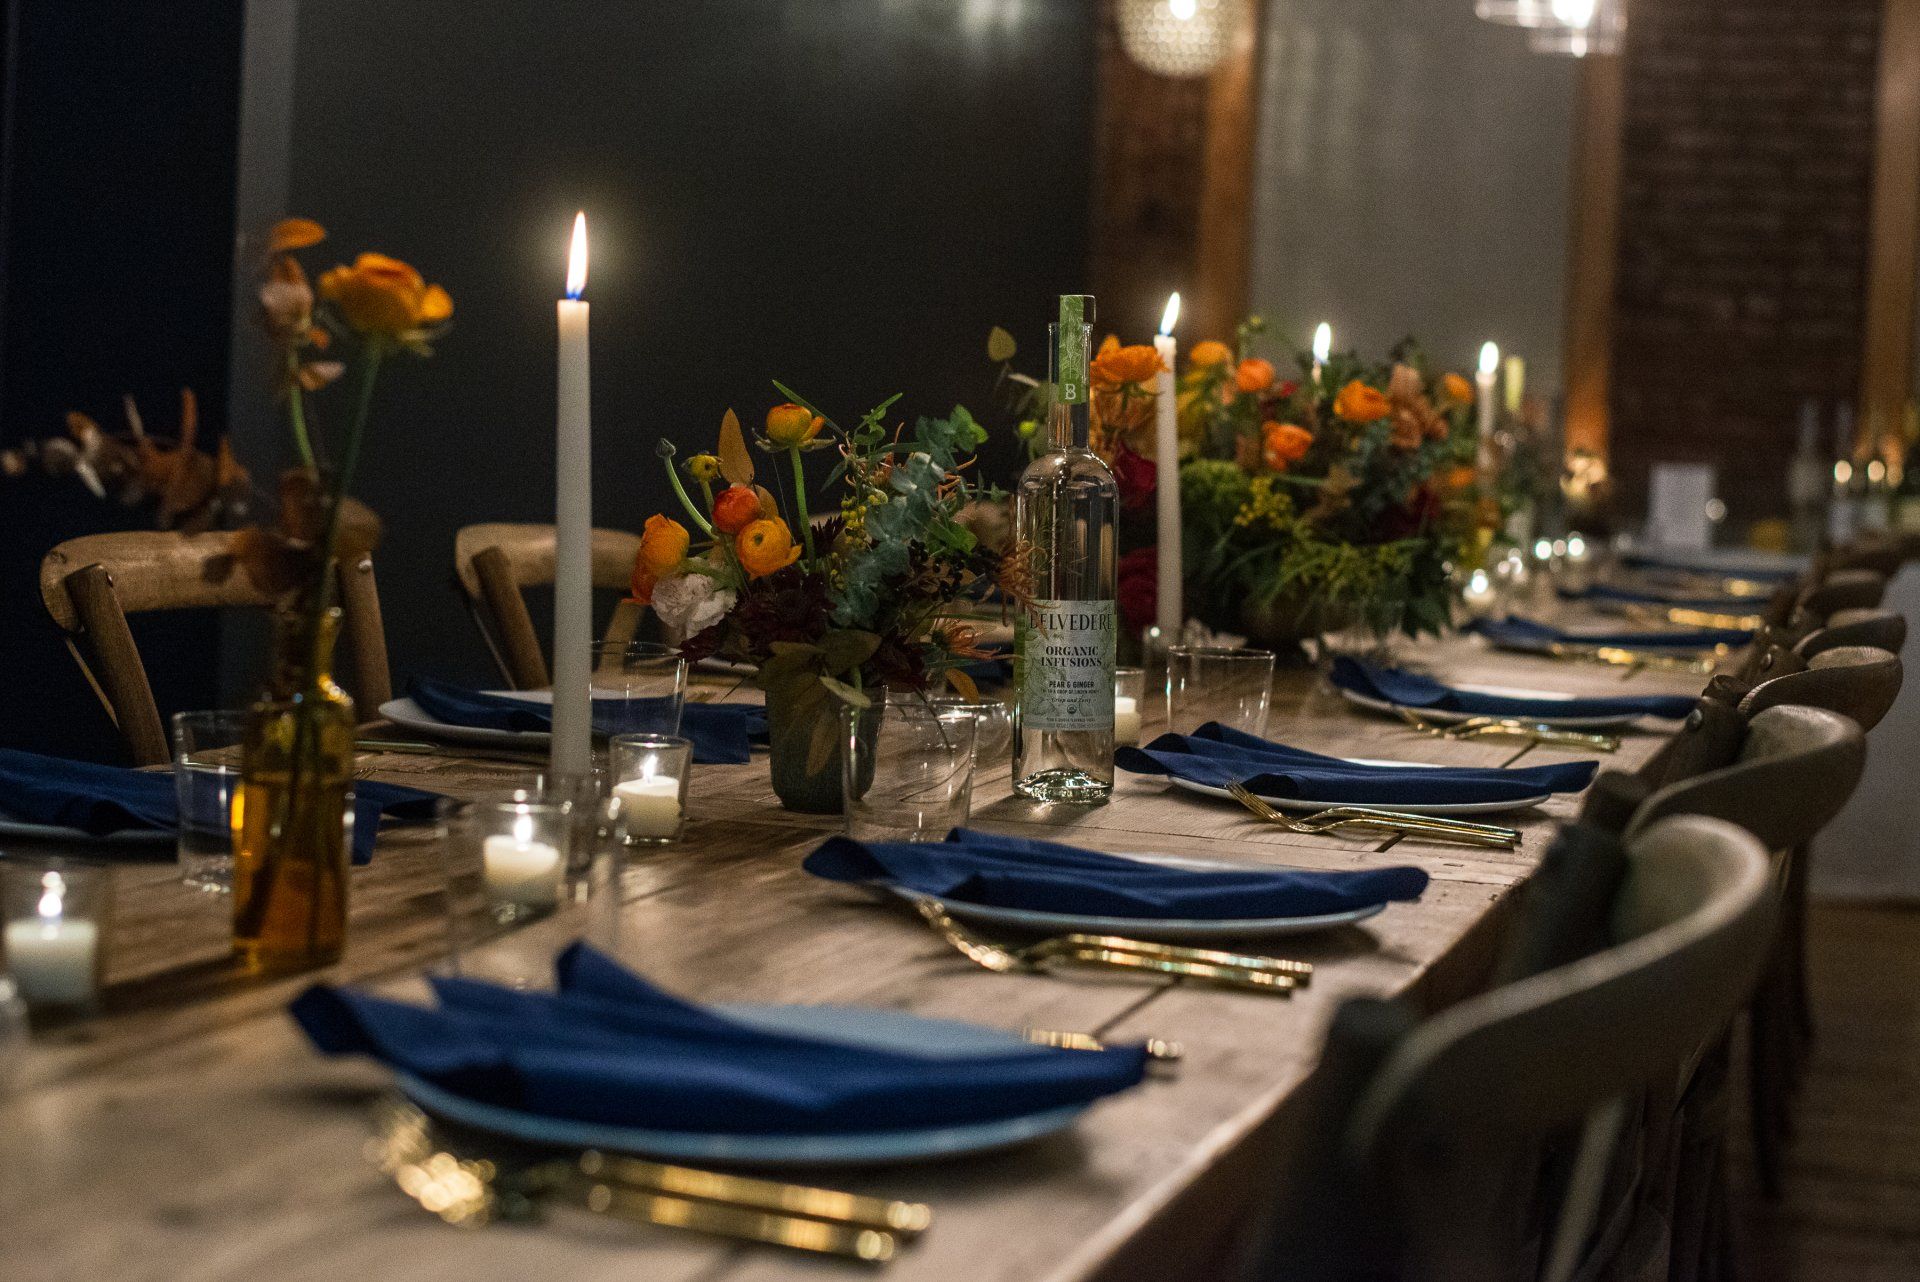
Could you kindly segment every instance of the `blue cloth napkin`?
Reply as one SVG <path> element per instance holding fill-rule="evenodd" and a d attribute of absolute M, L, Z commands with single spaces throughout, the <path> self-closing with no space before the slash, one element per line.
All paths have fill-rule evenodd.
<path fill-rule="evenodd" d="M 1606 604 L 1645 605 L 1745 616 L 1755 614 L 1766 608 L 1766 598 L 1722 595 L 1694 596 L 1652 588 L 1634 588 L 1605 584 L 1595 584 L 1583 589 L 1559 589 L 1563 598 Z"/>
<path fill-rule="evenodd" d="M 1760 564 L 1738 559 L 1715 559 L 1707 555 L 1691 555 L 1681 552 L 1650 552 L 1627 552 L 1621 556 L 1621 563 L 1629 567 L 1666 570 L 1759 582 L 1784 582 L 1803 574 L 1809 565 L 1804 557 L 1797 557 L 1785 564 Z"/>
<path fill-rule="evenodd" d="M 1292 748 L 1210 722 L 1191 735 L 1165 734 L 1143 747 L 1118 749 L 1115 763 L 1135 773 L 1166 775 L 1222 789 L 1237 781 L 1260 796 L 1313 802 L 1381 806 L 1497 803 L 1586 788 L 1598 767 L 1597 761 L 1580 761 L 1522 768 L 1392 766 L 1363 764 Z"/>
<path fill-rule="evenodd" d="M 418 676 L 408 686 L 408 695 L 426 713 L 444 723 L 472 728 L 547 733 L 551 726 L 551 704 L 485 693 L 456 684 Z M 694 761 L 705 764 L 741 764 L 750 761 L 752 742 L 765 742 L 767 724 L 763 707 L 746 704 L 708 704 L 688 702 L 683 707 L 679 733 L 694 743 Z M 593 725 L 596 734 L 605 736 L 649 730 L 657 726 L 663 699 L 616 700 L 594 700 Z"/>
<path fill-rule="evenodd" d="M 1417 899 L 1428 883 L 1427 873 L 1413 866 L 1334 872 L 1256 868 L 1228 871 L 1208 871 L 1170 867 L 1049 842 L 956 829 L 939 843 L 862 843 L 841 835 L 829 839 L 804 860 L 805 871 L 829 880 L 860 883 L 882 882 L 961 902 L 1024 910 L 1147 919 L 1220 920 L 1321 915 L 1367 908 L 1390 901 Z"/>
<path fill-rule="evenodd" d="M 99 837 L 138 827 L 171 832 L 178 824 L 177 792 L 172 772 L 136 770 L 44 756 L 17 750 L 0 749 L 0 812 L 20 821 L 74 828 Z M 440 794 L 368 780 L 356 780 L 354 784 L 354 830 L 352 859 L 357 865 L 370 862 L 382 815 L 404 820 L 428 819 Z"/>
<path fill-rule="evenodd" d="M 767 1031 L 666 993 L 583 944 L 573 944 L 558 959 L 558 992 L 526 992 L 453 977 L 432 980 L 439 1006 L 426 1009 L 328 985 L 311 988 L 294 1002 L 290 1012 L 317 1048 L 327 1054 L 363 1054 L 471 1099 L 552 1117 L 681 1132 L 745 1134 L 841 1134 L 990 1122 L 1088 1102 L 1139 1084 L 1145 1070 L 1144 1046 L 1123 1046 L 1092 1052 L 1021 1045 L 982 1055 L 924 1054 L 855 1046 L 829 1039 Z"/>
<path fill-rule="evenodd" d="M 1692 696 L 1625 696 L 1552 699 L 1497 695 L 1459 690 L 1425 676 L 1400 669 L 1380 667 L 1343 656 L 1335 660 L 1329 678 L 1336 687 L 1395 704 L 1470 714 L 1530 719 L 1549 718 L 1591 718 L 1652 716 L 1671 719 L 1685 718 L 1697 702 Z"/>
<path fill-rule="evenodd" d="M 1545 651 L 1555 644 L 1583 646 L 1611 646 L 1635 649 L 1673 649 L 1704 650 L 1723 645 L 1740 647 L 1751 640 L 1754 632 L 1744 629 L 1634 630 L 1562 629 L 1518 615 L 1510 615 L 1503 619 L 1484 619 L 1476 621 L 1472 628 L 1497 646 L 1513 649 Z"/>

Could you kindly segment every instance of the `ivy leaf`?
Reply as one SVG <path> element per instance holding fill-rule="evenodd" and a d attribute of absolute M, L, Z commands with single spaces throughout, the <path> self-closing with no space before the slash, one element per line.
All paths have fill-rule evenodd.
<path fill-rule="evenodd" d="M 730 407 L 724 415 L 720 430 L 717 451 L 723 475 L 733 484 L 752 485 L 754 478 L 754 465 L 746 445 L 744 433 L 737 415 Z"/>
<path fill-rule="evenodd" d="M 830 694 L 850 706 L 861 709 L 866 709 L 872 707 L 872 700 L 867 694 L 833 677 L 821 676 L 819 680 L 820 684 Z"/>
<path fill-rule="evenodd" d="M 813 722 L 808 754 L 806 772 L 810 775 L 819 774 L 833 764 L 838 744 L 837 724 L 839 717 L 830 715 L 818 715 Z"/>
<path fill-rule="evenodd" d="M 989 360 L 998 363 L 1003 363 L 1012 359 L 1017 351 L 1017 345 L 1013 336 L 1004 328 L 996 325 L 990 331 L 987 343 L 987 352 Z"/>
<path fill-rule="evenodd" d="M 828 632 L 822 637 L 819 649 L 822 656 L 824 671 L 833 674 L 843 674 L 856 670 L 876 652 L 880 639 L 875 633 L 858 630 L 844 629 Z"/>

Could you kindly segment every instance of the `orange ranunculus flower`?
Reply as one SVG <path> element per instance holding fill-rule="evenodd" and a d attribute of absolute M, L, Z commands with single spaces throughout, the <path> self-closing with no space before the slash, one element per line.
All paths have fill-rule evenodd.
<path fill-rule="evenodd" d="M 792 536 L 783 520 L 759 519 L 748 524 L 736 537 L 736 551 L 742 566 L 750 577 L 763 577 L 793 564 L 800 555 L 800 549 L 794 545 Z"/>
<path fill-rule="evenodd" d="M 1469 405 L 1474 403 L 1476 395 L 1474 385 L 1467 379 L 1459 374 L 1450 372 L 1444 375 L 1441 381 L 1442 390 L 1446 399 L 1454 404 Z"/>
<path fill-rule="evenodd" d="M 1284 471 L 1287 465 L 1304 457 L 1314 441 L 1312 433 L 1294 424 L 1268 421 L 1262 425 L 1263 456 L 1268 468 Z"/>
<path fill-rule="evenodd" d="M 784 448 L 797 448 L 812 440 L 825 426 L 824 420 L 815 416 L 805 407 L 788 402 L 774 407 L 768 411 L 765 422 L 766 435 L 773 445 Z"/>
<path fill-rule="evenodd" d="M 646 564 L 643 555 L 637 555 L 630 578 L 629 595 L 627 599 L 643 606 L 651 603 L 656 579 Z"/>
<path fill-rule="evenodd" d="M 1091 377 L 1095 387 L 1115 388 L 1129 384 L 1145 385 L 1165 368 L 1156 348 L 1150 345 L 1136 345 L 1122 346 L 1115 337 L 1109 336 L 1092 362 Z"/>
<path fill-rule="evenodd" d="M 1247 393 L 1260 393 L 1271 387 L 1275 378 L 1275 371 L 1271 362 L 1258 358 L 1249 358 L 1240 362 L 1235 371 L 1235 383 L 1240 392 Z"/>
<path fill-rule="evenodd" d="M 1391 403 L 1384 393 L 1356 379 L 1347 383 L 1336 396 L 1333 408 L 1336 415 L 1346 421 L 1358 424 L 1372 423 L 1387 416 L 1391 409 Z"/>
<path fill-rule="evenodd" d="M 1210 367 L 1224 365 L 1232 359 L 1232 351 L 1226 344 L 1217 340 L 1203 340 L 1192 347 L 1188 354 L 1190 364 L 1195 367 Z"/>
<path fill-rule="evenodd" d="M 730 486 L 715 498 L 712 513 L 715 527 L 723 533 L 736 534 L 762 515 L 760 496 L 752 486 L 735 484 Z"/>
<path fill-rule="evenodd" d="M 689 531 L 676 521 L 659 514 L 649 516 L 644 526 L 638 559 L 656 578 L 671 573 L 684 562 L 690 545 Z"/>
<path fill-rule="evenodd" d="M 326 233 L 320 224 L 313 220 L 301 217 L 288 217 L 276 222 L 271 231 L 267 253 L 272 254 L 281 254 L 309 247 L 325 239 Z"/>
<path fill-rule="evenodd" d="M 1466 491 L 1475 485 L 1477 478 L 1477 471 L 1472 465 L 1459 465 L 1448 470 L 1442 477 L 1441 488 L 1448 493 L 1457 493 Z"/>
<path fill-rule="evenodd" d="M 349 325 L 358 332 L 402 340 L 447 320 L 454 310 L 450 296 L 439 285 L 427 285 L 413 266 L 378 253 L 361 253 L 352 266 L 336 266 L 323 274 L 318 284 L 322 295 L 333 302 Z"/>

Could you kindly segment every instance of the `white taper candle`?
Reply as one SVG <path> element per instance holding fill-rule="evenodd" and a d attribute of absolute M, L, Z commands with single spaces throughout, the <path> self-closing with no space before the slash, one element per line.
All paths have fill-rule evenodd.
<path fill-rule="evenodd" d="M 587 273 L 586 225 L 583 211 L 576 216 L 569 262 L 566 297 L 558 301 L 558 327 L 554 609 L 553 700 L 550 765 L 557 778 L 584 778 L 591 770 L 590 652 L 592 635 L 591 534 L 591 435 L 588 303 L 580 299 Z"/>
<path fill-rule="evenodd" d="M 1177 344 L 1172 331 L 1179 315 L 1180 298 L 1177 292 L 1170 295 L 1154 345 L 1164 368 L 1156 380 L 1156 487 L 1158 536 L 1156 621 L 1163 635 L 1173 641 L 1179 637 L 1184 621 L 1182 570 L 1183 557 L 1180 496 L 1176 366 Z"/>

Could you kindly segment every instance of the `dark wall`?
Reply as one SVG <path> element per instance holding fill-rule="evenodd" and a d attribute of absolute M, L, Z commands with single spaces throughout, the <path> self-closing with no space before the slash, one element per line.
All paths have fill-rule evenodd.
<path fill-rule="evenodd" d="M 1036 353 L 1054 294 L 1084 287 L 1094 64 L 1092 0 L 960 5 L 943 0 L 726 0 L 680 5 L 448 0 L 309 0 L 300 13 L 290 207 L 328 225 L 336 255 L 375 247 L 413 261 L 455 297 L 455 325 L 430 363 L 399 368 L 383 391 L 359 489 L 388 522 L 378 568 L 395 670 L 485 677 L 490 665 L 450 584 L 453 532 L 465 522 L 551 519 L 554 315 L 573 210 L 585 207 L 591 227 L 596 521 L 634 529 L 668 499 L 653 445 L 665 433 L 689 450 L 707 447 L 727 406 L 755 421 L 776 398 L 767 380 L 778 376 L 837 414 L 851 416 L 898 390 L 906 413 L 943 412 L 958 400 L 982 407 L 992 383 L 983 344 L 991 324 L 1011 325 Z"/>
<path fill-rule="evenodd" d="M 0 444 L 57 434 L 68 409 L 83 409 L 111 428 L 121 426 L 120 394 L 133 392 L 153 427 L 175 425 L 180 386 L 191 385 L 200 397 L 204 443 L 224 431 L 241 0 L 172 0 L 166 5 L 127 4 L 122 0 L 15 0 L 7 5 L 9 45 L 0 149 L 5 175 L 0 211 Z M 146 526 L 150 518 L 95 499 L 75 481 L 0 480 L 0 666 L 8 682 L 0 701 L 0 745 L 107 758 L 119 751 L 110 723 L 79 675 L 40 604 L 36 584 L 39 560 L 57 541 L 87 532 Z M 136 619 L 135 627 L 163 713 L 214 701 L 217 633 L 213 618 Z"/>

